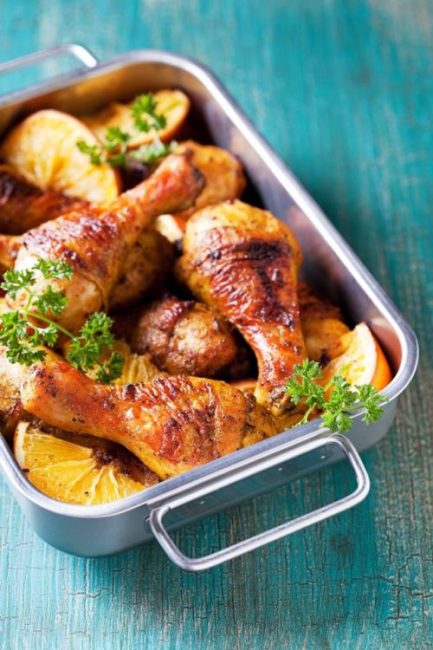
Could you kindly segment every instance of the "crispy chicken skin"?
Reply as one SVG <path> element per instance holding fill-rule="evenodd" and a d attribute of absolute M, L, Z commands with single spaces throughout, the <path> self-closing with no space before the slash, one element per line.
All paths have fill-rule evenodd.
<path fill-rule="evenodd" d="M 342 313 L 338 306 L 323 298 L 318 296 L 305 282 L 301 282 L 298 287 L 298 294 L 300 309 L 301 328 L 303 333 L 305 346 L 308 358 L 318 362 L 323 366 L 344 351 L 341 337 L 349 331 L 349 327 L 344 323 Z M 257 378 L 250 374 L 248 378 L 236 381 L 231 384 L 243 390 L 254 393 Z M 303 410 L 295 409 L 289 413 L 283 414 L 284 422 L 290 422 L 290 418 L 296 417 L 296 411 L 301 412 Z"/>
<path fill-rule="evenodd" d="M 109 298 L 110 309 L 119 310 L 130 306 L 136 303 L 147 294 L 156 295 L 157 291 L 162 289 L 167 278 L 171 271 L 173 265 L 175 252 L 174 247 L 168 240 L 152 227 L 143 231 L 136 242 L 129 250 L 121 266 L 116 283 L 110 293 Z"/>
<path fill-rule="evenodd" d="M 19 250 L 21 246 L 21 239 L 19 236 L 7 235 L 0 234 L 0 272 L 2 273 L 8 269 L 13 267 L 18 254 Z"/>
<path fill-rule="evenodd" d="M 148 353 L 159 368 L 173 374 L 186 374 L 211 378 L 221 376 L 242 352 L 232 329 L 228 322 L 205 305 L 192 300 L 182 300 L 172 295 L 166 294 L 143 309 L 139 317 L 131 338 L 132 350 L 141 354 Z"/>
<path fill-rule="evenodd" d="M 180 143 L 175 152 L 182 153 L 190 151 L 192 155 L 191 162 L 203 174 L 205 181 L 204 187 L 191 207 L 181 211 L 178 216 L 187 220 L 192 214 L 203 207 L 227 200 L 232 200 L 240 197 L 246 186 L 246 179 L 241 164 L 237 158 L 227 150 L 211 145 L 202 145 L 190 140 Z"/>
<path fill-rule="evenodd" d="M 155 295 L 155 289 L 162 288 L 165 280 L 170 271 L 174 258 L 174 246 L 155 229 L 151 228 L 143 231 L 136 242 L 129 250 L 121 265 L 116 283 L 110 292 L 109 299 L 109 308 L 117 310 L 126 308 L 138 302 L 147 294 Z M 22 236 L 0 235 L 0 273 L 4 273 L 8 269 L 13 267 L 22 243 Z"/>
<path fill-rule="evenodd" d="M 88 205 L 87 201 L 69 197 L 50 189 L 44 191 L 31 184 L 21 177 L 10 165 L 0 165 L 0 233 L 7 235 L 19 235 L 61 215 L 74 210 L 83 208 Z"/>
<path fill-rule="evenodd" d="M 0 429 L 2 433 L 8 437 L 12 434 L 23 409 L 20 400 L 20 387 L 26 376 L 28 371 L 26 367 L 19 364 L 13 364 L 8 361 L 5 348 L 0 345 Z"/>
<path fill-rule="evenodd" d="M 15 269 L 31 268 L 39 258 L 65 260 L 75 269 L 71 279 L 49 281 L 55 288 L 64 292 L 68 299 L 68 304 L 58 321 L 66 328 L 76 331 L 90 314 L 108 306 L 110 293 L 118 279 L 124 260 L 144 229 L 159 215 L 190 205 L 202 187 L 202 177 L 192 165 L 187 155 L 169 155 L 155 172 L 146 180 L 114 201 L 108 210 L 99 215 L 89 214 L 86 209 L 78 210 L 41 225 L 22 236 L 23 245 L 18 252 Z M 36 291 L 44 291 L 47 281 L 40 277 L 35 286 Z M 17 298 L 18 304 L 22 298 L 19 294 Z"/>
<path fill-rule="evenodd" d="M 109 294 L 109 305 L 111 309 L 120 310 L 139 302 L 146 294 L 154 295 L 156 289 L 161 289 L 170 271 L 174 258 L 174 247 L 167 239 L 154 229 L 150 228 L 145 230 L 139 237 L 136 243 L 131 247 L 121 265 L 116 283 Z M 0 235 L 0 274 L 14 266 L 18 252 L 22 244 L 21 236 Z"/>
<path fill-rule="evenodd" d="M 301 318 L 306 319 L 313 318 L 317 319 L 332 318 L 342 320 L 342 314 L 340 308 L 330 301 L 318 296 L 316 292 L 305 282 L 300 282 L 298 288 L 298 293 L 301 310 Z"/>
<path fill-rule="evenodd" d="M 255 353 L 258 364 L 258 379 L 254 395 L 258 402 L 267 406 L 277 413 L 283 410 L 288 400 L 284 388 L 295 364 L 301 361 L 306 355 L 300 323 L 300 313 L 297 292 L 297 278 L 301 255 L 297 240 L 288 227 L 269 212 L 251 206 L 235 200 L 208 207 L 194 214 L 187 224 L 183 245 L 183 254 L 177 264 L 177 273 L 180 280 L 184 282 L 198 299 L 213 306 L 237 328 Z"/>
<path fill-rule="evenodd" d="M 17 422 L 23 415 L 24 411 L 20 399 L 20 389 L 28 374 L 28 367 L 17 363 L 12 363 L 8 360 L 6 348 L 0 344 L 0 431 L 8 437 L 13 434 Z M 49 349 L 45 349 L 47 360 L 59 360 L 62 358 Z"/>
<path fill-rule="evenodd" d="M 306 283 L 300 283 L 298 293 L 301 310 L 301 325 L 309 358 L 325 365 L 332 359 L 342 353 L 341 336 L 349 331 L 348 326 L 344 323 L 341 311 L 337 306 L 328 301 L 318 297 Z"/>
<path fill-rule="evenodd" d="M 73 433 L 94 435 L 123 445 L 162 479 L 176 475 L 231 452 L 250 442 L 275 433 L 275 425 L 270 414 L 260 407 L 253 398 L 222 382 L 178 375 L 159 377 L 147 384 L 131 384 L 123 386 L 106 386 L 96 383 L 63 361 L 49 361 L 31 366 L 20 390 L 22 404 L 26 411 L 51 425 Z"/>

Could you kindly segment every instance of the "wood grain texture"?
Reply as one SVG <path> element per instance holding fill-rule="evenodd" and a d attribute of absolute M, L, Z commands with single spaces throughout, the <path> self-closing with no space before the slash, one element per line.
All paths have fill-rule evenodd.
<path fill-rule="evenodd" d="M 166 48 L 190 55 L 210 65 L 326 211 L 417 330 L 421 345 L 421 365 L 411 389 L 402 397 L 396 423 L 384 441 L 364 456 L 373 483 L 369 500 L 355 510 L 206 574 L 189 576 L 173 567 L 154 543 L 111 558 L 91 560 L 69 557 L 48 547 L 30 531 L 4 482 L 0 482 L 0 646 L 6 649 L 112 649 L 282 649 L 429 648 L 433 638 L 433 364 L 430 350 L 433 318 L 433 126 L 433 17 L 430 0 L 237 0 L 167 0 L 117 1 L 0 0 L 0 60 L 61 42 L 80 41 L 101 57 L 140 47 Z M 190 551 L 203 554 L 312 506 L 315 498 L 332 499 L 349 480 L 347 468 L 338 466 L 334 471 L 285 488 L 177 533 L 176 542 Z M 28 71 L 12 82 L 29 83 L 36 73 Z"/>

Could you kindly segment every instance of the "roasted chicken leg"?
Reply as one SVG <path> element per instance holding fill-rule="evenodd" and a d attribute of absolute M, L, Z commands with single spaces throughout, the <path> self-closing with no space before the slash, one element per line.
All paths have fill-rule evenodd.
<path fill-rule="evenodd" d="M 214 307 L 236 326 L 256 355 L 259 373 L 255 391 L 256 401 L 269 407 L 276 413 L 281 413 L 288 401 L 285 391 L 285 386 L 294 366 L 305 357 L 305 348 L 300 323 L 300 313 L 297 292 L 297 277 L 301 256 L 298 242 L 289 228 L 269 212 L 248 205 L 235 200 L 208 207 L 194 214 L 187 224 L 183 245 L 183 254 L 177 265 L 178 276 L 200 300 Z"/>
<path fill-rule="evenodd" d="M 21 387 L 21 402 L 27 412 L 62 430 L 80 434 L 89 434 L 122 444 L 162 479 L 179 474 L 237 449 L 276 431 L 272 416 L 251 397 L 223 382 L 184 376 L 158 377 L 148 384 L 131 384 L 123 386 L 106 386 L 96 383 L 63 361 L 48 361 L 31 367 Z"/>
<path fill-rule="evenodd" d="M 18 253 L 15 265 L 16 269 L 32 268 L 39 258 L 65 260 L 74 268 L 72 279 L 51 282 L 68 297 L 68 304 L 58 321 L 66 328 L 76 331 L 90 314 L 108 306 L 110 294 L 117 280 L 125 258 L 143 230 L 160 214 L 173 211 L 189 205 L 201 189 L 203 180 L 201 176 L 189 161 L 188 154 L 173 154 L 166 158 L 153 175 L 131 190 L 123 194 L 101 215 L 88 214 L 85 208 L 73 212 L 41 225 L 25 234 L 22 239 L 23 244 Z M 44 290 L 47 281 L 40 277 L 35 287 L 36 291 Z M 18 293 L 17 302 L 22 298 Z"/>
<path fill-rule="evenodd" d="M 18 236 L 10 235 L 6 235 L 0 234 L 0 273 L 3 273 L 10 268 L 14 266 L 19 250 L 21 246 L 21 238 Z"/>
<path fill-rule="evenodd" d="M 85 207 L 89 205 L 87 201 L 69 197 L 52 189 L 41 190 L 24 179 L 11 167 L 7 165 L 0 165 L 0 233 L 7 235 L 19 235 L 48 221 L 68 212 Z"/>
<path fill-rule="evenodd" d="M 144 230 L 140 235 L 136 242 L 129 250 L 121 265 L 116 282 L 109 294 L 109 308 L 115 310 L 124 309 L 133 305 L 146 295 L 154 296 L 163 289 L 165 283 L 171 271 L 175 256 L 174 246 L 162 235 L 152 227 Z"/>

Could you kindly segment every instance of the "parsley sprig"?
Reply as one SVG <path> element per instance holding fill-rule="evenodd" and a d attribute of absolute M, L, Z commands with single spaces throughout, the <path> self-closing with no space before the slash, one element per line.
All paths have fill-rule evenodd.
<path fill-rule="evenodd" d="M 320 383 L 323 377 L 323 373 L 320 366 L 316 361 L 305 360 L 300 364 L 295 365 L 292 375 L 287 384 L 286 391 L 289 395 L 294 405 L 303 405 L 307 408 L 299 424 L 303 424 L 307 422 L 314 411 L 320 411 L 322 416 L 324 425 L 332 431 L 344 433 L 351 429 L 352 423 L 350 414 L 360 409 L 365 409 L 362 420 L 368 424 L 375 422 L 382 416 L 383 410 L 381 406 L 386 400 L 385 396 L 380 395 L 371 384 L 357 385 L 349 384 L 343 376 L 337 374 L 326 384 Z"/>
<path fill-rule="evenodd" d="M 99 144 L 90 144 L 81 139 L 76 144 L 79 150 L 88 155 L 92 164 L 99 165 L 106 163 L 119 167 L 126 166 L 131 159 L 146 164 L 150 164 L 158 161 L 176 149 L 177 143 L 173 141 L 167 144 L 162 142 L 157 135 L 149 145 L 144 145 L 132 152 L 128 152 L 128 143 L 131 139 L 131 134 L 123 131 L 117 126 L 110 126 L 106 131 L 103 142 Z M 131 105 L 130 110 L 134 125 L 138 131 L 147 133 L 151 130 L 158 131 L 166 126 L 167 120 L 164 114 L 157 112 L 157 103 L 152 92 L 137 96 Z"/>
<path fill-rule="evenodd" d="M 99 145 L 91 145 L 82 140 L 76 143 L 79 150 L 84 153 L 89 155 L 90 161 L 93 165 L 100 165 L 105 162 L 115 166 L 122 166 L 126 164 L 127 144 L 131 137 L 128 133 L 122 131 L 119 127 L 114 126 L 108 128 L 105 135 L 105 139 L 103 143 Z"/>
<path fill-rule="evenodd" d="M 137 150 L 128 151 L 127 147 L 127 143 L 130 139 L 129 134 L 123 132 L 117 127 L 110 127 L 107 131 L 105 138 L 105 143 L 101 145 L 90 145 L 84 141 L 78 141 L 77 146 L 79 150 L 88 155 L 92 164 L 97 166 L 106 163 L 119 167 L 126 166 L 129 162 L 134 161 L 146 164 L 152 164 L 159 161 L 174 151 L 179 144 L 174 140 L 168 143 L 164 143 L 157 136 L 152 143 L 140 146 Z"/>
<path fill-rule="evenodd" d="M 14 300 L 20 292 L 23 296 L 23 306 L 0 316 L 0 343 L 6 346 L 8 359 L 13 363 L 28 365 L 44 359 L 46 354 L 42 347 L 54 348 L 61 333 L 70 341 L 65 357 L 74 367 L 85 372 L 93 369 L 98 382 L 109 383 L 121 375 L 124 359 L 118 352 L 112 350 L 115 341 L 111 331 L 112 319 L 102 312 L 97 312 L 91 315 L 76 335 L 52 319 L 61 315 L 69 302 L 63 291 L 53 289 L 50 285 L 40 294 L 35 289 L 39 273 L 46 279 L 55 279 L 59 280 L 72 278 L 73 268 L 63 260 L 58 261 L 39 259 L 32 268 L 21 270 L 11 269 L 5 273 L 1 288 Z"/>
<path fill-rule="evenodd" d="M 83 153 L 88 155 L 91 163 L 92 164 L 97 166 L 101 165 L 104 152 L 102 145 L 92 144 L 87 143 L 83 139 L 76 142 L 77 148 Z"/>
<path fill-rule="evenodd" d="M 153 142 L 146 145 L 143 145 L 129 154 L 130 158 L 136 161 L 146 164 L 151 164 L 160 160 L 177 149 L 178 143 L 174 140 L 168 143 L 164 143 L 157 137 Z"/>
<path fill-rule="evenodd" d="M 139 131 L 144 132 L 148 132 L 153 129 L 158 131 L 162 129 L 166 126 L 167 120 L 164 114 L 157 112 L 157 103 L 152 92 L 137 96 L 131 105 L 131 114 L 133 118 L 135 128 Z"/>

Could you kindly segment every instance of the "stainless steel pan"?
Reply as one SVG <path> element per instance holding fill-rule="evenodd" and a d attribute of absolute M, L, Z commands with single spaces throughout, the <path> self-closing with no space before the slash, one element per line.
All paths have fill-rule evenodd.
<path fill-rule="evenodd" d="M 47 107 L 62 109 L 78 115 L 100 108 L 113 100 L 126 100 L 145 90 L 172 87 L 182 88 L 192 100 L 194 120 L 205 128 L 213 142 L 234 152 L 241 160 L 263 204 L 294 229 L 305 253 L 304 273 L 308 280 L 342 303 L 352 322 L 366 321 L 372 329 L 386 352 L 395 372 L 394 379 L 384 392 L 388 398 L 383 418 L 376 424 L 367 427 L 356 415 L 349 436 L 329 435 L 317 421 L 295 428 L 117 502 L 99 506 L 74 506 L 50 499 L 32 486 L 18 467 L 5 440 L 0 435 L 0 467 L 19 503 L 36 532 L 49 543 L 67 552 L 87 556 L 112 554 L 155 537 L 172 560 L 182 568 L 192 571 L 207 569 L 350 508 L 366 497 L 369 489 L 369 479 L 358 453 L 376 443 L 391 426 L 400 394 L 408 385 L 416 369 L 418 354 L 416 336 L 392 303 L 305 190 L 254 128 L 213 75 L 203 67 L 189 59 L 165 52 L 140 50 L 126 53 L 108 62 L 98 63 L 91 53 L 77 45 L 67 45 L 0 65 L 0 73 L 66 53 L 76 56 L 87 68 L 9 94 L 0 98 L 0 134 L 15 121 L 36 110 Z M 206 557 L 189 559 L 175 546 L 167 531 L 266 491 L 344 457 L 349 460 L 358 485 L 352 494 L 319 509 Z"/>

